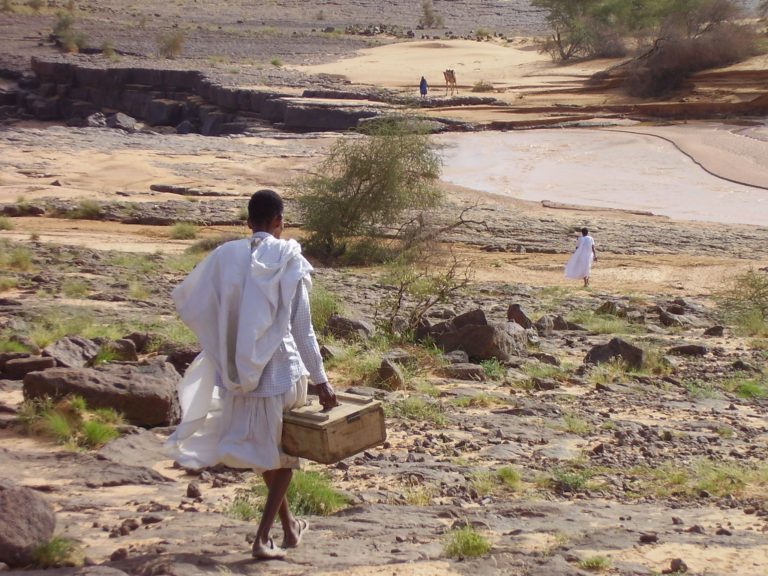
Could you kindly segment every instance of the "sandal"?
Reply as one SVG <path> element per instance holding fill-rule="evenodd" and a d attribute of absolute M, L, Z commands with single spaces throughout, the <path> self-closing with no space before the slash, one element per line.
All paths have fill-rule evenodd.
<path fill-rule="evenodd" d="M 252 550 L 252 556 L 257 559 L 263 560 L 278 559 L 283 559 L 286 555 L 286 551 L 282 548 L 276 546 L 271 538 L 266 543 L 262 543 L 257 540 L 253 543 Z"/>
<path fill-rule="evenodd" d="M 281 544 L 281 548 L 294 548 L 298 547 L 302 540 L 303 536 L 309 529 L 309 524 L 307 520 L 303 519 L 297 519 L 298 527 L 299 525 L 297 538 L 295 543 L 291 544 L 284 538 Z"/>

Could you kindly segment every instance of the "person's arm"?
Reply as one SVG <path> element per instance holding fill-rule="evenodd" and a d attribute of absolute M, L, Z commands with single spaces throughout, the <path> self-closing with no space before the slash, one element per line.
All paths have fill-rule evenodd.
<path fill-rule="evenodd" d="M 294 300 L 291 322 L 291 331 L 302 361 L 310 374 L 310 378 L 315 386 L 322 405 L 327 409 L 338 405 L 334 390 L 328 381 L 319 347 L 312 324 L 309 297 L 305 284 L 302 280 L 298 286 Z"/>
<path fill-rule="evenodd" d="M 593 256 L 595 262 L 597 261 L 597 257 L 595 249 L 594 242 L 593 242 L 591 247 Z"/>

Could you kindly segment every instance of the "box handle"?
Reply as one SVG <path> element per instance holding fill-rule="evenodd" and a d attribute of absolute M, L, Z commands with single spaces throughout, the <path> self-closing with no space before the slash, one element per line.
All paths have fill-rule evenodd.
<path fill-rule="evenodd" d="M 361 414 L 360 413 L 356 413 L 354 414 L 348 415 L 346 419 L 347 423 L 351 423 L 356 421 L 360 419 L 361 418 Z"/>

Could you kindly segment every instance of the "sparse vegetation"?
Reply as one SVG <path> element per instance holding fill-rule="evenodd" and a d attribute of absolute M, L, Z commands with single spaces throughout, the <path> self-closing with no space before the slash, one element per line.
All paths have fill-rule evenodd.
<path fill-rule="evenodd" d="M 734 323 L 739 333 L 743 335 L 756 336 L 768 336 L 768 273 L 755 270 L 750 270 L 733 279 L 730 286 L 722 292 L 720 302 L 722 313 L 726 321 Z"/>
<path fill-rule="evenodd" d="M 102 204 L 97 201 L 88 199 L 81 199 L 75 208 L 65 213 L 66 218 L 77 219 L 98 220 L 103 217 L 103 209 Z"/>
<path fill-rule="evenodd" d="M 195 224 L 188 222 L 179 222 L 174 224 L 169 233 L 169 238 L 177 240 L 186 240 L 195 239 L 199 233 L 199 229 Z"/>
<path fill-rule="evenodd" d="M 14 12 L 14 8 L 11 2 L 11 0 L 1 0 L 0 3 L 0 12 L 5 13 L 10 13 Z"/>
<path fill-rule="evenodd" d="M 74 540 L 58 536 L 55 536 L 49 541 L 36 548 L 33 553 L 33 563 L 36 568 L 45 569 L 59 567 L 76 567 L 83 566 L 85 559 L 84 552 Z"/>
<path fill-rule="evenodd" d="M 115 411 L 102 409 L 97 411 L 89 410 L 84 399 L 77 396 L 71 396 L 55 402 L 49 398 L 26 400 L 19 413 L 19 422 L 25 432 L 45 437 L 58 443 L 74 448 L 97 448 L 118 437 L 119 433 L 116 426 L 122 423 L 122 419 Z"/>
<path fill-rule="evenodd" d="M 322 333 L 327 325 L 328 319 L 334 314 L 341 312 L 341 304 L 336 296 L 319 283 L 314 282 L 310 294 L 310 307 L 312 319 L 312 324 L 315 330 Z"/>
<path fill-rule="evenodd" d="M 438 426 L 444 426 L 446 422 L 443 406 L 438 402 L 431 399 L 427 400 L 423 398 L 411 396 L 391 403 L 386 406 L 386 410 L 388 415 L 419 422 L 430 422 Z"/>
<path fill-rule="evenodd" d="M 73 278 L 67 278 L 62 283 L 61 290 L 64 295 L 69 298 L 81 298 L 87 296 L 90 290 L 90 289 L 87 283 L 79 279 Z"/>
<path fill-rule="evenodd" d="M 4 250 L 0 255 L 0 269 L 19 271 L 30 271 L 33 267 L 33 258 L 32 251 L 28 248 L 21 246 L 13 246 L 15 244 L 7 243 L 3 245 Z"/>
<path fill-rule="evenodd" d="M 26 5 L 36 13 L 40 11 L 45 4 L 44 0 L 27 0 Z"/>
<path fill-rule="evenodd" d="M 168 59 L 174 59 L 178 57 L 182 54 L 183 49 L 186 38 L 185 32 L 181 30 L 171 30 L 160 35 L 157 39 L 157 43 L 158 53 L 160 57 Z"/>
<path fill-rule="evenodd" d="M 187 253 L 196 254 L 207 253 L 213 250 L 222 244 L 234 240 L 242 239 L 242 236 L 234 234 L 225 234 L 214 237 L 202 238 L 186 249 Z"/>
<path fill-rule="evenodd" d="M 491 545 L 483 535 L 478 532 L 471 526 L 467 526 L 452 531 L 448 536 L 445 546 L 444 551 L 448 557 L 461 558 L 470 558 L 481 557 L 487 554 L 491 549 Z"/>
<path fill-rule="evenodd" d="M 276 57 L 270 60 L 270 64 L 275 67 L 279 67 L 278 68 L 283 66 L 283 62 L 280 58 Z"/>
<path fill-rule="evenodd" d="M 442 28 L 444 25 L 444 18 L 436 10 L 432 0 L 422 0 L 422 14 L 419 20 L 419 25 L 425 28 Z"/>
<path fill-rule="evenodd" d="M 492 83 L 488 81 L 484 80 L 480 80 L 474 84 L 471 90 L 473 92 L 479 93 L 486 92 L 490 92 L 494 91 L 494 87 Z"/>
<path fill-rule="evenodd" d="M 611 567 L 611 562 L 607 557 L 598 555 L 585 558 L 579 561 L 579 568 L 590 571 L 599 572 L 607 570 Z"/>
<path fill-rule="evenodd" d="M 753 377 L 747 377 L 742 375 L 726 380 L 723 385 L 726 390 L 733 392 L 742 398 L 750 400 L 768 398 L 768 380 L 765 376 Z"/>
<path fill-rule="evenodd" d="M 436 184 L 440 171 L 440 159 L 426 135 L 419 131 L 419 122 L 405 119 L 397 119 L 392 121 L 379 123 L 370 129 L 370 134 L 363 138 L 343 138 L 333 145 L 327 157 L 316 173 L 295 183 L 303 222 L 310 235 L 305 245 L 307 249 L 325 257 L 339 257 L 359 238 L 375 239 L 381 237 L 382 230 L 394 227 L 398 239 L 405 232 L 399 221 L 406 210 L 424 210 L 436 206 L 442 197 Z"/>

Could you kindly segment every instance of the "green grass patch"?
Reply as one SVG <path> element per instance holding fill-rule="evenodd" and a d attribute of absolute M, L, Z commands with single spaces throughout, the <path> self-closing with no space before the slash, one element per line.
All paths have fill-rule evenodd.
<path fill-rule="evenodd" d="M 199 240 L 187 248 L 186 252 L 193 254 L 207 253 L 210 252 L 219 246 L 227 242 L 244 238 L 240 235 L 234 234 L 223 234 L 218 236 L 203 238 Z M 247 217 L 247 210 L 246 212 L 246 219 Z"/>
<path fill-rule="evenodd" d="M 329 291 L 319 283 L 314 282 L 310 294 L 310 307 L 313 327 L 318 332 L 323 332 L 327 325 L 328 320 L 332 315 L 341 312 L 342 306 L 335 294 Z"/>
<path fill-rule="evenodd" d="M 765 376 L 759 377 L 750 377 L 738 376 L 724 382 L 723 387 L 727 390 L 734 393 L 740 397 L 749 400 L 753 400 L 762 399 L 768 397 L 768 381 Z"/>
<path fill-rule="evenodd" d="M 366 347 L 358 343 L 354 343 L 345 346 L 340 354 L 326 362 L 326 367 L 334 370 L 337 375 L 336 380 L 341 386 L 354 385 L 375 385 L 378 372 L 384 352 L 383 343 L 374 343 L 374 347 Z"/>
<path fill-rule="evenodd" d="M 450 404 L 459 408 L 478 408 L 483 407 L 485 408 L 500 405 L 507 405 L 511 400 L 505 398 L 495 397 L 483 392 L 473 396 L 466 396 L 455 398 L 450 401 Z"/>
<path fill-rule="evenodd" d="M 448 557 L 457 558 L 471 558 L 482 557 L 489 553 L 491 549 L 491 545 L 485 537 L 470 526 L 466 526 L 460 529 L 454 530 L 448 535 L 444 548 L 444 552 Z"/>
<path fill-rule="evenodd" d="M 82 298 L 88 295 L 90 291 L 90 288 L 88 284 L 82 280 L 73 278 L 68 278 L 63 281 L 61 285 L 61 292 L 68 298 Z"/>
<path fill-rule="evenodd" d="M 694 381 L 689 381 L 685 383 L 685 388 L 690 396 L 695 399 L 715 399 L 721 397 L 721 392 L 713 383 L 696 380 Z"/>
<path fill-rule="evenodd" d="M 41 436 L 60 444 L 75 448 L 93 449 L 102 446 L 120 435 L 117 427 L 124 423 L 122 416 L 110 409 L 89 410 L 84 399 L 78 396 L 70 396 L 58 401 L 47 398 L 28 400 L 23 403 L 18 416 L 19 423 L 26 433 Z"/>
<path fill-rule="evenodd" d="M 580 435 L 586 435 L 591 433 L 593 429 L 591 424 L 587 421 L 571 413 L 566 413 L 563 417 L 565 425 L 565 430 L 573 434 Z"/>
<path fill-rule="evenodd" d="M 0 277 L 0 293 L 8 291 L 17 287 L 19 281 L 15 278 L 9 277 Z"/>
<path fill-rule="evenodd" d="M 22 246 L 14 247 L 10 242 L 2 244 L 3 250 L 0 254 L 0 268 L 9 270 L 20 271 L 30 271 L 33 267 L 33 254 L 30 249 Z"/>
<path fill-rule="evenodd" d="M 480 361 L 480 365 L 484 368 L 487 378 L 492 381 L 501 381 L 506 377 L 507 369 L 496 357 L 491 359 Z"/>
<path fill-rule="evenodd" d="M 151 297 L 151 293 L 144 283 L 138 280 L 131 280 L 128 285 L 128 295 L 131 299 L 144 301 L 149 299 Z"/>
<path fill-rule="evenodd" d="M 188 222 L 178 222 L 172 226 L 169 232 L 169 238 L 177 240 L 188 240 L 195 239 L 199 232 L 199 228 L 195 224 Z"/>
<path fill-rule="evenodd" d="M 229 505 L 224 512 L 225 515 L 245 522 L 250 522 L 259 518 L 263 509 L 263 505 L 256 501 L 246 495 L 238 495 Z"/>
<path fill-rule="evenodd" d="M 103 216 L 103 208 L 102 204 L 96 201 L 88 199 L 84 199 L 79 201 L 76 207 L 72 210 L 66 212 L 65 217 L 72 219 L 100 220 Z"/>
<path fill-rule="evenodd" d="M 0 216 L 0 231 L 8 231 L 13 229 L 14 227 L 12 222 L 11 219 L 5 216 Z"/>
<path fill-rule="evenodd" d="M 55 536 L 52 539 L 36 548 L 32 554 L 34 567 L 44 569 L 67 566 L 70 567 L 78 567 L 83 566 L 85 559 L 84 553 L 76 541 L 66 538 Z"/>
<path fill-rule="evenodd" d="M 607 570 L 611 567 L 611 561 L 606 556 L 593 556 L 582 559 L 578 564 L 581 569 L 595 572 L 599 572 Z"/>
<path fill-rule="evenodd" d="M 389 416 L 402 418 L 408 420 L 420 422 L 429 422 L 438 426 L 444 426 L 447 422 L 443 406 L 438 402 L 431 399 L 427 400 L 420 397 L 408 397 L 389 404 L 385 407 Z"/>
<path fill-rule="evenodd" d="M 481 497 L 485 496 L 518 491 L 522 485 L 522 477 L 519 471 L 511 467 L 503 467 L 497 470 L 488 470 L 478 471 L 473 474 L 470 481 L 470 485 Z"/>
<path fill-rule="evenodd" d="M 607 314 L 596 314 L 592 311 L 579 311 L 570 315 L 568 320 L 582 326 L 588 330 L 597 334 L 636 334 L 644 331 L 640 325 L 630 323 L 626 319 Z"/>

